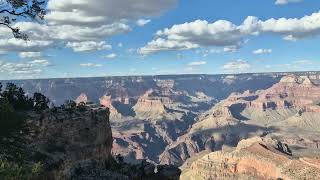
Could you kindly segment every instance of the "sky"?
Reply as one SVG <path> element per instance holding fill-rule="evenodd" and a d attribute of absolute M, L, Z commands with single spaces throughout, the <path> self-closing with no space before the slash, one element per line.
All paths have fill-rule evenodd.
<path fill-rule="evenodd" d="M 47 6 L 48 12 L 43 22 L 17 22 L 14 26 L 18 27 L 30 37 L 28 41 L 15 39 L 6 27 L 0 27 L 0 79 L 64 78 L 69 77 L 86 77 L 171 74 L 213 74 L 290 71 L 312 71 L 320 70 L 320 0 L 190 0 L 186 1 L 176 0 L 49 0 Z"/>

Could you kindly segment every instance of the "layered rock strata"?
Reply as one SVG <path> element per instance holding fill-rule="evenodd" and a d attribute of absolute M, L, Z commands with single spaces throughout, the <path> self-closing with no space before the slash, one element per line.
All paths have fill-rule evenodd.
<path fill-rule="evenodd" d="M 252 139 L 241 141 L 236 149 L 230 152 L 219 151 L 208 154 L 193 162 L 190 168 L 184 171 L 186 172 L 181 176 L 181 180 L 204 179 L 272 179 L 320 179 L 320 173 L 319 159 L 313 158 L 295 158 L 283 152 L 283 149 L 279 149 L 276 143 L 271 140 L 267 140 L 259 138 L 252 138 Z"/>

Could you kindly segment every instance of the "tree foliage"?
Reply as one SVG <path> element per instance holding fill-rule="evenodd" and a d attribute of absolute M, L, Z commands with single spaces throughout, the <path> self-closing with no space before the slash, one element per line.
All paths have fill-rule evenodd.
<path fill-rule="evenodd" d="M 43 20 L 46 13 L 46 9 L 45 8 L 46 4 L 46 0 L 0 0 L 0 25 L 1 25 L 5 26 L 11 30 L 13 35 L 15 38 L 27 40 L 28 38 L 27 34 L 24 33 L 20 31 L 19 27 L 14 27 L 14 23 L 20 20 L 31 21 L 35 20 L 40 21 L 38 20 Z"/>
<path fill-rule="evenodd" d="M 30 158 L 30 152 L 27 147 L 29 130 L 25 117 L 25 112 L 30 110 L 34 110 L 38 112 L 48 109 L 49 99 L 43 95 L 39 93 L 34 93 L 33 98 L 28 97 L 22 88 L 17 87 L 15 84 L 9 83 L 3 88 L 0 82 L 0 179 L 31 179 L 31 177 L 37 176 L 41 169 L 41 163 L 34 164 L 33 166 L 29 166 Z"/>
<path fill-rule="evenodd" d="M 47 97 L 40 93 L 34 93 L 33 99 L 34 103 L 34 109 L 37 111 L 41 111 L 49 108 L 48 103 L 49 105 L 50 100 Z"/>
<path fill-rule="evenodd" d="M 33 106 L 33 100 L 25 95 L 25 93 L 23 89 L 18 87 L 14 84 L 12 83 L 8 83 L 3 91 L 4 92 L 1 92 L 2 99 L 4 99 L 16 110 L 28 110 L 32 108 Z"/>

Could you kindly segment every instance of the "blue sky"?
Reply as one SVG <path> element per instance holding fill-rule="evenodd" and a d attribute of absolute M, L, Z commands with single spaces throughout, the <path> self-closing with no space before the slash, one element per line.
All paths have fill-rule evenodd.
<path fill-rule="evenodd" d="M 181 74 L 208 74 L 258 72 L 320 70 L 319 48 L 320 22 L 320 1 L 316 0 L 247 0 L 240 1 L 228 0 L 191 0 L 187 1 L 166 0 L 162 2 L 145 0 L 136 0 L 134 4 L 129 0 L 75 0 L 67 2 L 60 0 L 49 0 L 48 6 L 49 12 L 45 23 L 38 25 L 34 22 L 20 23 L 16 25 L 30 35 L 30 42 L 23 42 L 13 39 L 5 28 L 1 27 L 0 32 L 0 79 L 41 78 L 74 77 L 132 75 Z M 256 18 L 250 18 L 250 23 L 245 23 L 250 15 Z M 98 5 L 85 5 L 95 1 Z"/>

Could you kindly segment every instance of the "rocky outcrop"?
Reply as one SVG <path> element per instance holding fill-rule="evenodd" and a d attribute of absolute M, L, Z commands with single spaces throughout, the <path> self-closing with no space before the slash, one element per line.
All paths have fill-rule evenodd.
<path fill-rule="evenodd" d="M 317 113 L 320 112 L 320 107 L 318 103 L 320 102 L 320 87 L 312 82 L 308 77 L 304 76 L 289 75 L 283 77 L 279 82 L 275 84 L 271 87 L 265 90 L 261 90 L 256 92 L 247 91 L 243 93 L 232 93 L 227 99 L 223 101 L 224 105 L 231 108 L 232 113 L 235 114 L 234 112 L 241 112 L 245 109 L 249 109 L 261 111 L 274 110 L 281 110 L 292 109 L 300 112 L 300 116 L 304 112 L 313 112 Z"/>
<path fill-rule="evenodd" d="M 34 113 L 29 113 L 28 118 L 33 131 L 30 138 L 33 142 L 29 145 L 36 151 L 33 155 L 36 162 L 38 161 L 46 163 L 44 165 L 47 178 L 58 179 L 71 179 L 77 173 L 77 169 L 85 164 L 94 163 L 97 168 L 103 169 L 106 162 L 111 162 L 112 160 L 111 152 L 112 144 L 112 136 L 111 127 L 109 123 L 109 110 L 104 108 L 89 109 L 84 111 L 70 110 L 66 110 L 61 108 L 57 108 L 53 110 L 48 110 L 40 114 Z"/>
<path fill-rule="evenodd" d="M 86 109 L 79 109 L 75 108 L 71 109 L 57 108 L 47 110 L 41 113 L 28 112 L 28 124 L 31 130 L 29 148 L 33 150 L 31 155 L 34 162 L 43 162 L 43 173 L 38 177 L 41 179 L 64 179 L 68 180 L 77 179 L 99 179 L 103 180 L 132 179 L 147 179 L 163 180 L 161 179 L 175 180 L 179 179 L 181 172 L 178 167 L 167 165 L 161 165 L 157 166 L 151 163 L 146 162 L 141 155 L 140 163 L 136 164 L 130 164 L 123 162 L 122 157 L 117 154 L 114 157 L 111 152 L 111 148 L 117 148 L 113 146 L 113 141 L 117 141 L 114 144 L 122 145 L 118 138 L 113 139 L 109 119 L 110 114 L 109 109 L 100 107 L 94 109 L 91 104 L 86 106 Z M 148 139 L 149 134 L 140 134 L 133 138 L 140 138 L 137 136 L 143 136 Z"/>
<path fill-rule="evenodd" d="M 171 101 L 167 98 L 163 98 L 155 96 L 152 95 L 154 91 L 153 90 L 149 90 L 143 95 L 139 98 L 136 104 L 133 108 L 136 113 L 136 117 L 140 118 L 141 119 L 157 119 L 166 112 L 165 108 L 164 103 L 168 103 Z"/>
<path fill-rule="evenodd" d="M 314 84 L 308 77 L 302 76 L 289 75 L 282 78 L 279 83 L 275 84 L 270 88 L 259 93 L 259 98 L 253 101 L 248 104 L 249 107 L 259 109 L 264 111 L 268 109 L 289 109 L 287 108 L 302 109 L 308 112 L 320 112 L 320 106 L 316 105 L 320 99 L 320 87 Z"/>
<path fill-rule="evenodd" d="M 81 93 L 76 99 L 75 102 L 78 104 L 83 103 L 87 103 L 88 102 L 88 98 L 86 94 L 85 93 Z"/>
<path fill-rule="evenodd" d="M 105 107 L 109 108 L 110 112 L 110 116 L 112 119 L 115 118 L 121 118 L 121 115 L 117 110 L 112 104 L 112 100 L 111 96 L 107 96 L 106 95 L 102 96 L 99 100 L 100 100 L 100 104 Z"/>
<path fill-rule="evenodd" d="M 319 159 L 303 159 L 305 158 L 298 159 L 292 158 L 275 147 L 277 143 L 270 139 L 262 139 L 258 137 L 247 140 L 241 141 L 236 149 L 230 152 L 219 151 L 208 154 L 197 160 L 192 163 L 191 167 L 185 170 L 180 178 L 181 180 L 204 179 L 320 179 L 320 174 Z"/>

